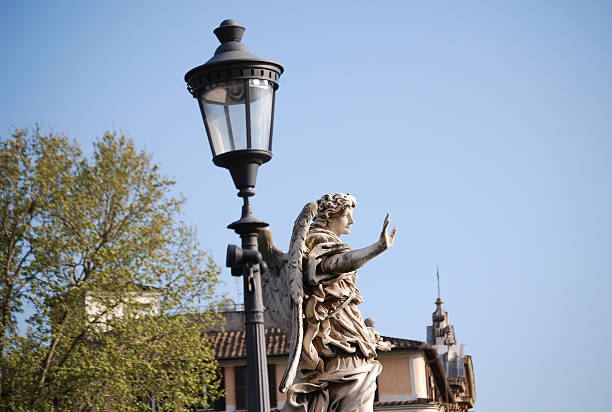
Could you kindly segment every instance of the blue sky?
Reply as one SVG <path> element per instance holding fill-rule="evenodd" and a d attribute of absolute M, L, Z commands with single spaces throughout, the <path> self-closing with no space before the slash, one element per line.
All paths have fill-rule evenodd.
<path fill-rule="evenodd" d="M 352 234 L 344 240 L 355 249 L 377 240 L 386 211 L 398 229 L 395 247 L 360 270 L 359 287 L 365 298 L 361 313 L 375 319 L 382 335 L 424 340 L 436 297 L 435 266 L 440 266 L 442 295 L 458 338 L 474 361 L 477 395 L 476 411 L 606 410 L 605 387 L 612 361 L 607 345 L 612 339 L 610 320 L 612 204 L 612 3 L 596 1 L 486 2 L 230 2 L 217 1 L 109 2 L 4 1 L 0 6 L 0 135 L 7 136 L 12 126 L 41 125 L 79 140 L 85 148 L 107 129 L 123 131 L 148 150 L 188 199 L 185 219 L 198 225 L 200 242 L 222 264 L 226 245 L 240 240 L 224 226 L 240 217 L 240 203 L 227 171 L 213 166 L 200 115 L 182 80 L 185 72 L 209 59 L 218 43 L 211 31 L 225 18 L 233 18 L 247 28 L 243 40 L 253 53 L 284 64 L 276 105 L 273 160 L 261 168 L 253 204 L 256 216 L 269 222 L 278 246 L 286 250 L 293 220 L 304 204 L 329 191 L 351 192 L 358 200 Z M 224 290 L 235 297 L 237 285 L 226 270 Z"/>

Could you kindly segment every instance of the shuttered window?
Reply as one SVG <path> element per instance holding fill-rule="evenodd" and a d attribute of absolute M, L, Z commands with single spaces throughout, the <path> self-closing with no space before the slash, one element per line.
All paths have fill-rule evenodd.
<path fill-rule="evenodd" d="M 247 409 L 248 405 L 247 394 L 247 384 L 246 366 L 236 366 L 234 370 L 235 380 L 236 409 L 241 410 Z M 270 407 L 274 409 L 277 405 L 276 390 L 276 373 L 274 364 L 268 364 L 269 393 L 270 395 Z"/>
<path fill-rule="evenodd" d="M 236 403 L 236 409 L 247 409 L 247 401 L 246 378 L 246 366 L 237 366 L 234 370 L 235 381 Z"/>
<path fill-rule="evenodd" d="M 272 408 L 276 408 L 277 404 L 276 391 L 277 384 L 276 383 L 276 369 L 274 364 L 268 364 L 268 374 L 269 384 L 270 406 Z"/>

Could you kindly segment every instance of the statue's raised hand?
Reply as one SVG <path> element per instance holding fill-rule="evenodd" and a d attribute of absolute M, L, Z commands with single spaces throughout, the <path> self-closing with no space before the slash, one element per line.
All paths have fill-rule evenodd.
<path fill-rule="evenodd" d="M 395 226 L 392 230 L 390 235 L 387 231 L 390 221 L 388 212 L 384 221 L 382 230 L 379 241 L 380 245 L 384 247 L 383 251 L 392 247 L 394 242 L 394 238 L 396 234 L 397 229 Z"/>

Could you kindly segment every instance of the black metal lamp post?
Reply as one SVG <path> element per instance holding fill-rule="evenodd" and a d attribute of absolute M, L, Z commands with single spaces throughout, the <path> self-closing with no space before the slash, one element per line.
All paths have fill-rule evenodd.
<path fill-rule="evenodd" d="M 270 411 L 260 271 L 266 268 L 257 249 L 258 230 L 267 226 L 266 222 L 257 219 L 253 216 L 249 198 L 255 194 L 254 190 L 258 167 L 271 159 L 274 101 L 279 78 L 283 71 L 282 65 L 255 56 L 240 42 L 245 29 L 232 20 L 225 20 L 213 31 L 221 43 L 210 60 L 186 73 L 185 80 L 191 93 L 198 101 L 213 155 L 213 161 L 216 165 L 229 169 L 234 183 L 243 202 L 241 219 L 229 225 L 242 238 L 242 249 L 232 245 L 228 246 L 227 265 L 232 268 L 232 276 L 244 276 L 245 330 L 246 328 L 248 408 L 249 412 Z"/>

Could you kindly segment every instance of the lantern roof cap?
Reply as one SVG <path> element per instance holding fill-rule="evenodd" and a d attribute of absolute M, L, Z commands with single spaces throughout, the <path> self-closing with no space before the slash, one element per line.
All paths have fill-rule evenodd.
<path fill-rule="evenodd" d="M 276 79 L 283 73 L 284 69 L 279 63 L 261 58 L 252 53 L 241 41 L 245 28 L 232 19 L 225 19 L 213 32 L 221 43 L 211 58 L 203 64 L 194 68 L 185 74 L 185 79 L 188 83 L 196 76 L 205 72 L 214 71 L 226 65 L 231 66 L 241 65 L 259 67 L 267 67 L 277 73 Z"/>

